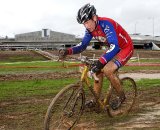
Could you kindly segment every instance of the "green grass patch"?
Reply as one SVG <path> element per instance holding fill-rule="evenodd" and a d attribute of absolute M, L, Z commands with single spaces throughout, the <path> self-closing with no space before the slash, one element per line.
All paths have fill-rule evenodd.
<path fill-rule="evenodd" d="M 63 64 L 62 62 L 48 61 L 43 62 L 41 61 L 37 61 L 35 62 L 22 62 L 6 63 L 0 63 L 0 74 L 9 74 L 26 73 L 32 73 L 49 72 L 59 72 L 72 71 L 76 71 L 80 68 L 78 66 L 74 66 L 75 65 L 79 64 L 79 62 L 75 63 L 71 63 L 67 62 L 64 64 L 65 66 L 64 68 Z M 125 66 L 120 69 L 120 70 L 125 71 L 131 71 L 148 70 L 160 70 L 160 67 L 158 66 Z M 73 66 L 72 67 L 69 66 Z"/>
<path fill-rule="evenodd" d="M 46 58 L 38 54 L 33 51 L 0 51 L 1 56 L 0 63 L 13 62 L 19 62 L 34 61 L 45 61 L 46 59 Z"/>
<path fill-rule="evenodd" d="M 15 57 L 10 57 L 6 60 L 2 62 L 17 62 L 22 61 L 20 62 L 33 61 L 42 61 L 47 60 L 43 57 L 38 56 L 40 57 L 34 57 L 34 58 L 30 56 L 29 57 L 27 56 L 13 56 Z"/>
<path fill-rule="evenodd" d="M 73 78 L 68 78 L 70 79 L 66 79 L 44 80 L 38 80 L 16 81 L 1 81 L 0 84 L 0 102 L 11 102 L 12 104 L 5 105 L 0 109 L 1 113 L 0 116 L 5 117 L 10 117 L 13 119 L 5 118 L 0 119 L 2 126 L 5 125 L 7 130 L 8 129 L 23 130 L 33 129 L 40 130 L 44 127 L 43 126 L 44 117 L 51 100 L 55 95 L 57 93 L 65 86 L 72 83 L 74 83 L 79 79 Z M 86 121 L 86 123 L 95 121 L 97 125 L 97 128 L 102 128 L 113 129 L 112 125 L 113 125 L 118 122 L 127 121 L 130 117 L 131 119 L 131 115 L 126 117 L 108 118 L 107 114 L 106 113 L 102 113 L 98 114 L 94 112 L 90 112 L 92 113 L 87 113 L 83 114 L 82 118 L 83 122 Z M 150 89 L 153 87 L 160 87 L 160 79 L 143 79 L 136 82 L 139 89 Z M 109 83 L 107 80 L 103 80 L 105 81 L 103 87 L 105 91 Z M 36 99 L 42 99 L 42 100 L 42 102 L 36 102 Z M 44 99 L 50 99 L 50 101 L 48 100 L 43 100 Z M 24 101 L 29 101 L 31 102 L 26 102 Z M 91 78 L 91 82 L 93 81 Z"/>
<path fill-rule="evenodd" d="M 10 100 L 14 99 L 15 100 L 19 98 L 37 97 L 38 96 L 42 97 L 43 96 L 47 96 L 54 95 L 60 91 L 64 86 L 68 84 L 74 83 L 79 80 L 75 78 L 70 78 L 68 79 L 64 79 L 46 80 L 36 80 L 18 81 L 1 81 L 0 84 L 0 99 L 3 100 Z M 160 87 L 160 79 L 141 79 L 143 80 L 136 81 L 136 83 L 138 87 L 138 89 L 148 89 L 154 87 Z M 109 82 L 106 79 L 103 85 L 103 90 L 107 90 Z M 92 79 L 91 81 L 93 81 Z"/>
<path fill-rule="evenodd" d="M 78 67 L 67 67 L 70 66 L 75 65 L 80 63 L 68 63 L 68 62 L 63 65 L 63 63 L 62 62 L 48 61 L 43 62 L 39 61 L 40 62 L 36 61 L 38 62 L 23 62 L 7 63 L 0 63 L 0 74 L 12 74 L 17 73 L 15 74 L 20 73 L 28 73 L 45 72 L 61 72 L 61 71 L 63 72 L 73 70 L 71 71 L 75 70 L 78 70 Z"/>
<path fill-rule="evenodd" d="M 42 97 L 43 96 L 55 95 L 55 93 L 58 93 L 64 86 L 68 84 L 73 83 L 77 80 L 75 79 L 57 79 L 55 80 L 37 80 L 19 81 L 6 81 L 0 82 L 0 99 L 3 100 L 10 100 L 14 99 L 15 100 L 19 98 L 37 97 L 38 96 Z"/>
<path fill-rule="evenodd" d="M 125 71 L 133 71 L 146 70 L 160 70 L 160 67 L 158 66 L 125 66 L 120 69 L 120 70 Z"/>
<path fill-rule="evenodd" d="M 143 90 L 148 89 L 154 87 L 160 87 L 160 79 L 143 79 L 136 81 L 136 82 L 138 89 L 142 89 Z"/>
<path fill-rule="evenodd" d="M 140 59 L 140 62 L 148 63 L 152 62 L 153 63 L 160 63 L 160 59 Z"/>
<path fill-rule="evenodd" d="M 141 59 L 137 60 L 139 59 L 133 60 L 128 61 L 131 63 L 160 63 L 160 59 L 156 58 L 158 59 L 153 59 L 155 58 L 151 59 L 143 58 L 145 59 Z"/>

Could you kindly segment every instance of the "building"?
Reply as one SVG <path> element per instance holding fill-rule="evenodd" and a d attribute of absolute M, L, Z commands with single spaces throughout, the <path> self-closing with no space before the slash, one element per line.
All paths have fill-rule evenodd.
<path fill-rule="evenodd" d="M 30 33 L 17 34 L 15 35 L 15 39 L 11 39 L 13 40 L 6 38 L 0 39 L 0 49 L 3 50 L 12 49 L 10 50 L 21 49 L 56 49 L 61 47 L 72 46 L 77 44 L 76 40 L 75 35 L 63 33 L 54 31 L 47 29 L 42 29 L 41 31 L 29 32 Z"/>
<path fill-rule="evenodd" d="M 160 45 L 160 36 L 153 37 L 149 35 L 132 34 L 130 34 L 131 38 L 133 42 L 135 50 L 136 49 L 149 49 L 151 50 L 155 48 L 156 45 L 159 49 Z M 94 39 L 90 42 L 92 42 L 93 48 L 98 48 L 96 49 L 100 48 L 101 43 L 100 45 L 99 42 L 96 40 Z"/>
<path fill-rule="evenodd" d="M 15 38 L 9 39 L 8 37 L 2 38 L 0 40 L 0 50 L 12 50 L 21 49 L 25 50 L 30 49 L 40 49 L 44 50 L 45 49 L 52 50 L 66 47 L 70 47 L 75 45 L 79 43 L 82 39 L 80 38 L 76 38 L 75 35 L 69 34 L 64 33 L 60 32 L 53 31 L 49 29 L 43 29 L 39 31 L 25 33 L 21 34 L 17 34 L 16 33 Z M 155 46 L 159 46 L 160 48 L 160 36 L 153 37 L 149 35 L 131 34 L 130 35 L 134 43 L 134 47 L 137 49 L 153 49 L 153 43 L 154 45 Z M 100 43 L 97 40 L 93 39 L 91 41 L 91 45 L 92 47 L 97 49 L 102 48 L 100 47 L 104 45 Z"/>
<path fill-rule="evenodd" d="M 133 40 L 134 46 L 135 48 L 140 49 L 144 49 L 142 48 L 147 49 L 152 49 L 153 45 L 151 44 L 154 44 L 160 47 L 160 36 L 152 37 L 154 36 L 147 35 L 133 34 L 130 35 L 132 40 Z"/>

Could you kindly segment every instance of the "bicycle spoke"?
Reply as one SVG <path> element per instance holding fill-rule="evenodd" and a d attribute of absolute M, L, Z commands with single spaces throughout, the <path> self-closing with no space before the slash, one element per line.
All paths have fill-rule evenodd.
<path fill-rule="evenodd" d="M 125 95 L 126 99 L 125 100 L 120 106 L 118 109 L 114 110 L 110 107 L 107 109 L 107 111 L 109 115 L 109 116 L 114 117 L 114 116 L 128 114 L 128 113 L 131 109 L 132 108 L 136 98 L 137 92 L 136 85 L 133 79 L 132 79 L 128 77 L 121 79 L 122 83 L 122 85 Z M 110 101 L 108 102 L 113 102 L 113 100 L 116 100 L 118 96 L 116 95 L 118 95 L 114 88 L 110 90 L 111 95 L 110 96 L 108 100 Z"/>
<path fill-rule="evenodd" d="M 79 118 L 79 117 L 82 113 L 82 109 L 84 104 L 84 93 L 81 94 L 82 89 L 78 86 L 74 85 L 69 85 L 71 86 L 68 86 L 58 93 L 51 103 L 50 107 L 48 109 L 45 120 L 45 130 L 52 130 L 52 127 L 54 130 L 57 129 L 61 130 L 65 129 L 69 129 L 73 127 L 77 122 Z"/>

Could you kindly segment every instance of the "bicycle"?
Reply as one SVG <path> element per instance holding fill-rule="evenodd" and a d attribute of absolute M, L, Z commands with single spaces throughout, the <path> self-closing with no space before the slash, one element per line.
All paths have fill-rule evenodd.
<path fill-rule="evenodd" d="M 137 94 L 137 87 L 135 82 L 132 78 L 128 77 L 123 77 L 125 78 L 120 79 L 125 93 L 126 98 L 125 102 L 121 105 L 121 107 L 116 110 L 113 110 L 110 105 L 111 102 L 117 98 L 117 95 L 114 89 L 110 83 L 109 87 L 108 92 L 104 97 L 98 98 L 94 91 L 89 79 L 88 76 L 89 69 L 93 63 L 94 62 L 86 58 L 81 58 L 81 62 L 84 63 L 84 68 L 82 72 L 80 81 L 74 84 L 71 84 L 63 88 L 53 99 L 48 108 L 47 112 L 45 116 L 44 125 L 44 129 L 47 130 L 61 130 L 65 129 L 64 130 L 68 129 L 69 130 L 74 129 L 74 128 L 78 122 L 85 108 L 85 102 L 86 96 L 84 88 L 85 87 L 89 88 L 95 100 L 97 105 L 96 105 L 100 111 L 104 111 L 107 112 L 110 117 L 114 117 L 115 116 L 128 114 L 132 108 L 135 102 Z M 93 76 L 96 81 L 98 81 L 98 79 L 95 74 Z"/>

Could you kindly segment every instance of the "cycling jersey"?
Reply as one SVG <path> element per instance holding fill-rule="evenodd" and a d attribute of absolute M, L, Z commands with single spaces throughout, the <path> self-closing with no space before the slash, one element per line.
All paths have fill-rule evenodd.
<path fill-rule="evenodd" d="M 77 45 L 69 49 L 69 54 L 74 54 L 79 53 L 85 50 L 89 44 L 92 38 L 93 37 L 99 41 L 105 43 L 109 48 L 99 59 L 102 64 L 105 64 L 114 58 L 116 58 L 115 63 L 118 67 L 125 64 L 132 55 L 133 53 L 133 46 L 132 41 L 130 37 L 126 31 L 116 22 L 113 20 L 109 18 L 102 17 L 98 17 L 98 20 L 96 28 L 93 32 L 90 32 L 86 29 L 84 37 L 81 42 Z"/>

